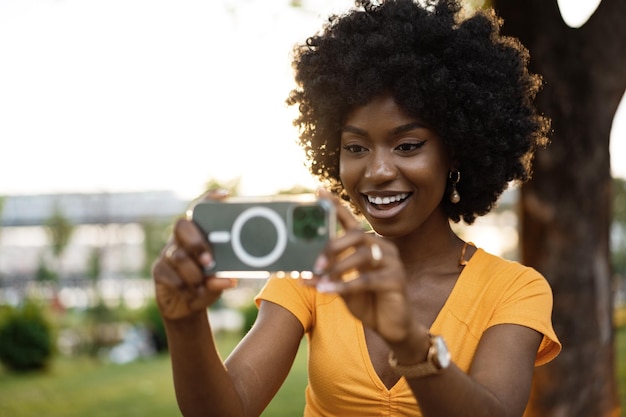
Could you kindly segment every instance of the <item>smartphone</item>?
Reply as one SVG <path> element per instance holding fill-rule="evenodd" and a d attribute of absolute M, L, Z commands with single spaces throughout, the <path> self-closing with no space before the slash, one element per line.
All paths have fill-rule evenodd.
<path fill-rule="evenodd" d="M 323 249 L 329 239 L 333 238 L 336 232 L 335 207 L 331 201 L 313 196 L 303 196 L 280 196 L 261 198 L 232 198 L 221 201 L 202 201 L 196 204 L 192 212 L 192 220 L 205 234 L 212 247 L 215 263 L 205 273 L 214 275 L 235 278 L 266 278 L 273 274 L 290 276 L 294 278 L 309 278 L 316 259 Z"/>

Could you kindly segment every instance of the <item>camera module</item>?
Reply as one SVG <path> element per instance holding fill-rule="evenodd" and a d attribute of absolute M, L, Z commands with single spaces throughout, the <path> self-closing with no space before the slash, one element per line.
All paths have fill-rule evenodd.
<path fill-rule="evenodd" d="M 295 238 L 310 241 L 325 236 L 327 232 L 327 227 L 324 208 L 316 204 L 314 205 L 300 205 L 293 208 L 292 215 L 292 232 Z"/>

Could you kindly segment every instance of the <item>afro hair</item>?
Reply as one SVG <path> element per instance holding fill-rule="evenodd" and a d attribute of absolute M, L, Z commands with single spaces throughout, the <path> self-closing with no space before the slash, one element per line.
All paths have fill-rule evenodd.
<path fill-rule="evenodd" d="M 398 105 L 409 115 L 425 121 L 441 137 L 463 176 L 457 188 L 463 199 L 456 205 L 443 198 L 443 208 L 451 221 L 473 223 L 476 217 L 488 213 L 511 181 L 525 182 L 530 176 L 532 159 L 536 149 L 548 143 L 549 120 L 536 112 L 533 101 L 542 84 L 541 78 L 528 72 L 529 52 L 515 39 L 499 35 L 501 22 L 492 11 L 479 11 L 465 18 L 457 0 L 385 0 L 376 5 L 364 0 L 345 14 L 330 16 L 321 31 L 295 47 L 293 63 L 296 85 L 286 103 L 298 106 L 299 115 L 294 122 L 299 131 L 299 144 L 304 150 L 310 172 L 344 199 L 349 200 L 339 178 L 339 160 L 341 127 L 352 110 L 383 94 L 391 94 Z"/>

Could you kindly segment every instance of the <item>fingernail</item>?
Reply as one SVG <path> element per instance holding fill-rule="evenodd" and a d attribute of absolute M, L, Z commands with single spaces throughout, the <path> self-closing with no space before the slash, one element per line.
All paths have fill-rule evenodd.
<path fill-rule="evenodd" d="M 323 281 L 318 282 L 316 286 L 317 291 L 323 293 L 336 293 L 338 289 L 338 285 L 335 283 L 331 281 L 325 280 L 321 280 Z"/>
<path fill-rule="evenodd" d="M 313 269 L 313 273 L 316 275 L 321 276 L 325 271 L 328 265 L 328 261 L 326 256 L 322 255 L 320 255 L 316 260 Z"/>
<path fill-rule="evenodd" d="M 208 252 L 203 252 L 200 254 L 199 261 L 202 266 L 207 267 L 211 266 L 212 262 L 213 264 L 213 259 L 210 253 Z"/>
<path fill-rule="evenodd" d="M 210 254 L 203 253 L 205 254 L 201 254 L 200 259 L 201 265 L 205 276 L 210 276 L 214 275 L 215 271 L 216 263 Z M 208 264 L 207 262 L 208 259 Z"/>

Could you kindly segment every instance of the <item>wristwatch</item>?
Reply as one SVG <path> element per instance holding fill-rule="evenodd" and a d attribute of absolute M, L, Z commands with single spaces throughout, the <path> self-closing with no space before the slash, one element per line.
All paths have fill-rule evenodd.
<path fill-rule="evenodd" d="M 389 354 L 389 363 L 391 367 L 396 374 L 410 378 L 419 378 L 440 373 L 450 365 L 451 357 L 444 339 L 440 336 L 430 335 L 430 346 L 428 352 L 426 361 L 417 364 L 409 365 L 399 365 L 397 359 L 391 350 Z"/>

